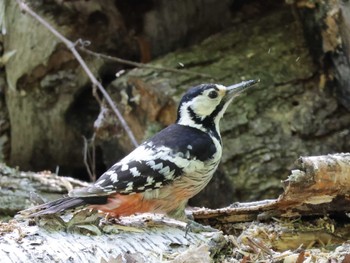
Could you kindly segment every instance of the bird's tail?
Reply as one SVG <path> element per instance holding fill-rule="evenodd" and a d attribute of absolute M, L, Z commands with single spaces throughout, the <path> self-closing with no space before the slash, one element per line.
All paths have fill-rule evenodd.
<path fill-rule="evenodd" d="M 108 196 L 95 196 L 93 197 L 66 197 L 46 203 L 36 206 L 27 209 L 20 212 L 23 217 L 35 217 L 45 215 L 55 214 L 59 213 L 75 208 L 88 205 L 101 204 L 106 204 Z"/>

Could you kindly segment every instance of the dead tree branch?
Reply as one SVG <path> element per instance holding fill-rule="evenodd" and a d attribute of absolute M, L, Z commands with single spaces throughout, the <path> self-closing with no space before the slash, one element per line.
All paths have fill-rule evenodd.
<path fill-rule="evenodd" d="M 349 228 L 345 226 L 335 231 L 333 222 L 325 216 L 334 213 L 347 213 L 350 209 L 348 197 L 350 193 L 350 154 L 334 154 L 325 156 L 303 157 L 298 160 L 288 179 L 284 183 L 284 192 L 277 199 L 235 204 L 230 207 L 210 210 L 202 208 L 193 213 L 196 220 L 218 225 L 222 227 L 235 226 L 242 230 L 238 237 L 229 236 L 237 252 L 248 256 L 255 262 L 259 258 L 274 260 L 292 257 L 296 259 L 304 257 L 299 255 L 301 246 L 307 249 L 313 247 L 316 243 L 320 245 L 334 244 L 345 251 L 336 257 L 348 254 L 348 245 L 339 246 L 347 240 Z M 8 262 L 25 262 L 43 259 L 59 258 L 63 261 L 73 260 L 75 262 L 92 262 L 129 257 L 138 262 L 155 262 L 176 259 L 175 253 L 185 250 L 190 244 L 194 250 L 187 250 L 184 255 L 207 255 L 205 263 L 209 261 L 208 254 L 214 255 L 227 241 L 220 232 L 207 235 L 190 233 L 186 238 L 184 234 L 184 223 L 172 220 L 159 215 L 141 215 L 121 219 L 117 224 L 103 221 L 97 213 L 91 213 L 86 209 L 77 213 L 69 220 L 63 217 L 42 218 L 28 225 L 28 222 L 13 221 L 8 223 L 0 223 L 0 256 Z M 22 185 L 34 187 L 41 187 L 47 191 L 64 191 L 71 189 L 73 181 L 61 181 L 53 174 L 44 174 L 22 173 L 5 166 L 0 166 L 0 189 L 13 191 L 13 187 Z M 303 223 L 296 223 L 282 218 L 300 217 L 304 215 L 320 215 L 320 219 L 307 225 Z M 230 223 L 272 218 L 281 217 L 267 223 L 224 224 Z M 56 245 L 60 239 L 60 246 L 56 249 L 48 249 Z M 31 184 L 23 181 L 29 179 Z M 10 182 L 6 178 L 15 179 Z M 1 195 L 6 198 L 7 193 Z"/>
<path fill-rule="evenodd" d="M 284 192 L 277 199 L 260 201 L 247 203 L 238 203 L 226 208 L 216 209 L 202 209 L 194 212 L 194 217 L 198 220 L 220 222 L 222 223 L 252 221 L 258 219 L 264 220 L 273 217 L 297 217 L 305 215 L 324 215 L 334 213 L 345 213 L 350 211 L 350 204 L 349 200 L 350 188 L 350 153 L 336 154 L 322 156 L 302 157 L 296 162 L 296 169 L 292 170 L 290 176 L 284 183 Z"/>
<path fill-rule="evenodd" d="M 48 171 L 44 171 L 39 173 L 29 172 L 22 172 L 0 163 L 0 215 L 14 215 L 20 210 L 27 208 L 30 204 L 29 196 L 31 192 L 43 197 L 47 200 L 55 199 L 61 197 L 75 187 L 81 187 L 88 186 L 88 183 L 84 182 L 68 177 L 59 176 Z"/>
<path fill-rule="evenodd" d="M 97 177 L 96 176 L 96 161 L 95 152 L 96 154 L 95 145 L 95 132 L 94 134 L 90 140 L 88 140 L 84 135 L 83 137 L 84 145 L 83 152 L 83 156 L 84 164 L 89 175 L 90 181 L 91 182 L 95 182 Z"/>
<path fill-rule="evenodd" d="M 146 68 L 160 71 L 164 71 L 183 74 L 199 76 L 200 77 L 213 79 L 214 77 L 210 75 L 202 73 L 192 71 L 183 69 L 176 69 L 167 67 L 163 67 L 155 66 L 137 62 L 132 61 L 123 59 L 116 57 L 103 54 L 95 52 L 85 48 L 84 46 L 80 46 L 79 49 L 84 52 L 93 56 L 104 59 L 117 62 L 123 64 L 140 68 Z"/>

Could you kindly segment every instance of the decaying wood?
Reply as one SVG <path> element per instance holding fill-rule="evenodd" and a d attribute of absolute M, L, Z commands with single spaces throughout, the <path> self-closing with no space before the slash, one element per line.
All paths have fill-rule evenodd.
<path fill-rule="evenodd" d="M 302 157 L 296 162 L 296 167 L 288 178 L 284 183 L 284 192 L 277 199 L 260 201 L 247 203 L 238 203 L 226 208 L 207 210 L 209 209 L 201 209 L 194 212 L 194 217 L 199 220 L 214 220 L 222 223 L 247 221 L 268 219 L 275 216 L 282 217 L 296 217 L 304 215 L 323 215 L 340 212 L 346 212 L 350 211 L 350 202 L 349 198 L 350 190 L 350 153 L 308 157 Z"/>
<path fill-rule="evenodd" d="M 251 221 L 258 218 L 260 219 L 269 218 L 272 216 L 291 217 L 303 215 L 319 215 L 336 212 L 350 211 L 350 203 L 348 197 L 350 190 L 350 153 L 308 157 L 302 157 L 297 161 L 295 169 L 292 170 L 290 175 L 284 183 L 284 192 L 276 199 L 242 203 L 235 203 L 228 207 L 217 209 L 200 209 L 193 212 L 195 219 L 201 220 L 208 219 L 214 219 L 220 222 L 238 222 Z M 1 165 L 0 170 L 1 175 L 0 180 L 0 195 L 2 206 L 2 211 L 9 211 L 13 214 L 29 205 L 28 197 L 30 192 L 34 192 L 49 199 L 52 199 L 66 193 L 74 187 L 82 187 L 89 184 L 71 178 L 58 176 L 49 172 L 35 173 L 26 173 Z"/>
<path fill-rule="evenodd" d="M 316 60 L 321 62 L 325 71 L 325 78 L 331 81 L 336 80 L 334 84 L 337 98 L 344 107 L 350 110 L 350 89 L 348 84 L 350 79 L 350 62 L 349 58 L 350 44 L 349 40 L 350 34 L 350 4 L 346 1 L 335 0 L 318 2 L 320 3 L 301 0 L 292 1 L 295 5 L 298 12 L 306 34 L 306 40 L 312 54 Z M 327 72 L 326 65 L 332 63 L 332 71 Z"/>
<path fill-rule="evenodd" d="M 138 262 L 158 262 L 165 260 L 176 262 L 187 262 L 182 260 L 190 255 L 191 259 L 198 258 L 199 262 L 207 262 L 225 246 L 233 249 L 232 258 L 244 258 L 252 260 L 292 260 L 284 262 L 297 262 L 298 258 L 302 259 L 313 258 L 335 258 L 343 262 L 349 256 L 348 247 L 344 242 L 348 239 L 350 229 L 348 225 L 340 225 L 326 216 L 341 213 L 346 217 L 350 207 L 347 197 L 350 192 L 350 153 L 323 156 L 301 157 L 297 162 L 289 177 L 284 183 L 284 192 L 276 199 L 234 204 L 230 207 L 218 209 L 200 209 L 193 212 L 194 217 L 197 221 L 209 223 L 220 227 L 229 236 L 224 236 L 222 232 L 202 233 L 190 233 L 186 235 L 185 223 L 170 219 L 160 215 L 146 214 L 123 218 L 115 223 L 102 218 L 98 213 L 82 210 L 70 218 L 66 216 L 61 217 L 55 216 L 33 220 L 18 219 L 0 225 L 0 255 L 4 262 L 45 262 L 57 259 L 61 262 L 71 261 L 76 262 L 121 262 L 128 259 Z M 37 174 L 20 172 L 2 165 L 0 172 L 3 174 L 0 181 L 1 191 L 0 198 L 10 194 L 3 191 L 9 184 L 20 189 L 23 197 L 25 190 L 20 187 L 25 185 L 32 190 L 37 189 L 41 192 L 64 192 L 75 186 L 82 186 L 81 182 L 67 178 L 60 179 L 55 175 L 48 173 Z M 312 221 L 289 220 L 304 215 L 320 216 Z M 325 248 L 337 246 L 337 250 L 332 254 L 321 252 L 318 248 Z M 275 218 L 266 223 L 254 221 L 257 219 L 265 220 Z M 10 173 L 14 179 L 10 181 Z M 300 248 L 307 249 L 303 253 Z"/>
<path fill-rule="evenodd" d="M 278 262 L 291 263 L 314 262 L 337 262 L 346 263 L 350 256 L 349 244 L 345 241 L 349 238 L 349 225 L 338 224 L 333 220 L 328 217 L 323 217 L 312 220 L 277 220 L 273 222 L 263 223 L 253 222 L 228 224 L 236 231 L 228 230 L 229 234 L 228 238 L 233 245 L 232 258 L 236 259 L 245 258 L 251 262 Z M 241 263 L 247 261 L 237 261 Z"/>
<path fill-rule="evenodd" d="M 153 215 L 142 215 L 122 219 L 116 224 L 102 222 L 104 217 L 96 213 L 91 213 L 86 209 L 77 213 L 71 218 L 55 216 L 34 220 L 13 220 L 7 223 L 0 223 L 0 254 L 1 262 L 125 262 L 159 262 L 163 260 L 174 260 L 174 262 L 184 262 L 178 261 L 188 249 L 194 255 L 200 256 L 201 262 L 209 262 L 211 257 L 225 244 L 225 239 L 220 232 L 203 234 L 190 233 L 186 234 L 186 223 Z M 71 178 L 58 176 L 49 172 L 34 173 L 30 172 L 22 172 L 1 164 L 0 169 L 0 215 L 12 215 L 30 205 L 30 192 L 34 192 L 48 200 L 58 198 L 74 187 L 83 187 L 89 184 Z"/>
<path fill-rule="evenodd" d="M 27 208 L 31 203 L 29 199 L 30 193 L 32 192 L 47 199 L 51 200 L 59 197 L 75 187 L 83 187 L 89 184 L 69 177 L 62 177 L 47 171 L 38 173 L 30 172 L 22 172 L 0 163 L 0 215 L 14 215 L 20 210 Z"/>

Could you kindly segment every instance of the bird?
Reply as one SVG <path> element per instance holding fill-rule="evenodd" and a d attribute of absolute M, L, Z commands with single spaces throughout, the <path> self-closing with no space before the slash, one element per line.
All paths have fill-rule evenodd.
<path fill-rule="evenodd" d="M 179 103 L 176 122 L 172 124 L 145 141 L 101 175 L 99 179 L 89 187 L 74 189 L 65 197 L 27 209 L 24 214 L 30 217 L 36 217 L 61 213 L 80 207 L 86 207 L 100 211 L 114 218 L 147 212 L 151 213 L 164 214 L 172 218 L 186 221 L 185 210 L 188 200 L 197 194 L 208 184 L 219 164 L 222 156 L 222 141 L 220 133 L 220 121 L 232 100 L 248 88 L 256 84 L 259 80 L 249 80 L 230 86 L 226 86 L 219 84 L 203 84 L 190 88 L 183 96 Z"/>

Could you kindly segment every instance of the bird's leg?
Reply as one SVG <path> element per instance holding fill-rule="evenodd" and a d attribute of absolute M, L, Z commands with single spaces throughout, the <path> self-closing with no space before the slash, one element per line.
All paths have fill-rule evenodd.
<path fill-rule="evenodd" d="M 181 209 L 179 208 L 175 210 L 167 213 L 168 216 L 182 221 L 186 222 L 185 232 L 185 236 L 187 236 L 188 232 L 198 233 L 205 232 L 216 232 L 220 231 L 210 226 L 204 225 L 201 224 L 195 221 L 192 212 L 183 208 Z"/>
<path fill-rule="evenodd" d="M 185 237 L 187 236 L 188 232 L 198 233 L 205 232 L 218 232 L 219 230 L 212 227 L 208 225 L 204 225 L 199 223 L 195 221 L 192 213 L 188 211 L 186 212 L 187 222 L 187 223 L 185 231 Z"/>

